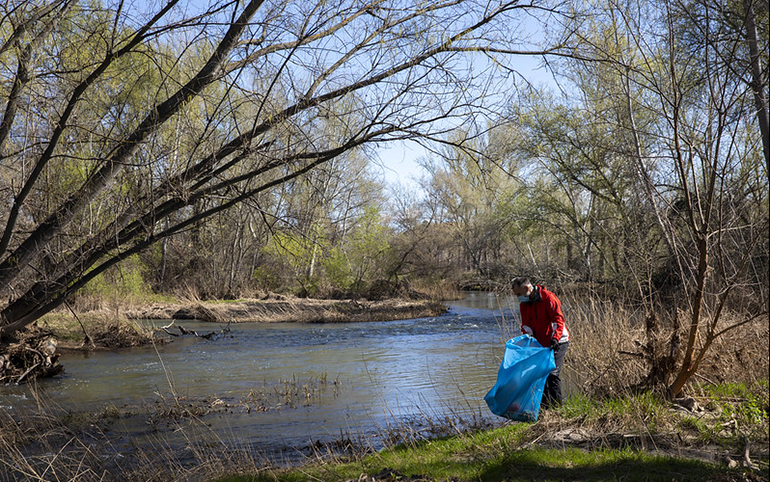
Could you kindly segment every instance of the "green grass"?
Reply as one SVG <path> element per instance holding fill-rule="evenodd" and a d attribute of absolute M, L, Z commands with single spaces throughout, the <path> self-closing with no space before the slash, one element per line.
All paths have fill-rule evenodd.
<path fill-rule="evenodd" d="M 394 481 L 416 478 L 433 481 L 523 482 L 592 481 L 657 482 L 688 481 L 701 482 L 716 476 L 723 476 L 718 480 L 733 480 L 724 478 L 730 474 L 740 477 L 742 472 L 698 461 L 655 455 L 630 449 L 584 451 L 576 448 L 555 449 L 551 448 L 521 448 L 518 443 L 526 424 L 426 442 L 411 446 L 401 446 L 386 450 L 354 462 L 342 463 L 319 463 L 296 469 L 263 472 L 255 475 L 228 476 L 215 482 L 286 482 L 358 480 L 362 474 Z"/>
<path fill-rule="evenodd" d="M 704 385 L 699 387 L 708 399 L 707 408 L 718 411 L 719 417 L 712 423 L 704 423 L 700 420 L 694 421 L 682 420 L 690 428 L 698 431 L 702 441 L 709 443 L 715 443 L 726 446 L 742 444 L 745 439 L 760 441 L 767 438 L 768 420 L 768 406 L 769 392 L 767 380 L 762 380 L 750 386 L 740 383 L 728 383 L 716 385 Z"/>
<path fill-rule="evenodd" d="M 745 398 L 756 395 L 759 392 L 767 393 L 770 385 L 770 381 L 766 380 L 760 380 L 753 386 L 749 386 L 743 383 L 704 384 L 697 386 L 707 395 L 714 398 Z"/>
<path fill-rule="evenodd" d="M 609 432 L 620 431 L 642 433 L 655 432 L 663 429 L 672 423 L 671 416 L 664 398 L 649 391 L 637 394 L 630 394 L 599 400 L 592 399 L 582 394 L 575 395 L 566 399 L 564 405 L 559 408 L 559 413 L 563 418 L 571 420 L 579 419 L 584 424 L 594 427 L 599 427 L 604 431 Z"/>
<path fill-rule="evenodd" d="M 504 482 L 609 481 L 640 482 L 768 480 L 767 459 L 760 461 L 761 471 L 746 478 L 747 469 L 730 469 L 725 466 L 638 450 L 632 447 L 606 448 L 587 450 L 571 446 L 557 447 L 537 446 L 538 434 L 569 427 L 580 427 L 606 434 L 616 430 L 631 434 L 653 433 L 657 427 L 662 432 L 680 431 L 701 434 L 700 439 L 707 442 L 722 441 L 733 450 L 741 447 L 737 435 L 719 434 L 721 419 L 703 418 L 702 413 L 684 414 L 672 410 L 669 402 L 652 393 L 639 393 L 598 400 L 581 395 L 569 397 L 556 412 L 536 423 L 513 423 L 502 428 L 465 433 L 450 437 L 403 444 L 354 460 L 320 460 L 299 468 L 269 470 L 215 479 L 210 482 L 282 482 L 359 480 L 363 474 L 385 481 L 414 480 L 465 482 Z M 767 439 L 767 393 L 763 387 L 723 387 L 709 393 L 709 403 L 724 403 L 722 414 L 739 420 L 744 435 L 755 429 L 754 439 L 763 445 Z"/>

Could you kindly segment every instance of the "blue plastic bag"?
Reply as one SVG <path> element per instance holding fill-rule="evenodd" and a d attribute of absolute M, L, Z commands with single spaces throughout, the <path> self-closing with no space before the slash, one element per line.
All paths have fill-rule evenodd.
<path fill-rule="evenodd" d="M 518 421 L 533 421 L 537 420 L 546 378 L 555 367 L 554 355 L 551 349 L 542 347 L 534 337 L 524 334 L 506 342 L 504 357 L 498 372 L 497 382 L 484 398 L 492 412 L 497 415 Z"/>

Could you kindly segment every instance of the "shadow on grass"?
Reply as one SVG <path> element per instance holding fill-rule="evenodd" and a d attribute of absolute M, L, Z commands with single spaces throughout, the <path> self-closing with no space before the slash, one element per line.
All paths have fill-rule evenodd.
<path fill-rule="evenodd" d="M 508 481 L 512 482 L 525 481 L 529 482 L 574 481 L 673 482 L 697 481 L 724 482 L 738 481 L 767 482 L 768 478 L 767 470 L 757 473 L 741 469 L 734 469 L 699 461 L 644 454 L 632 451 L 604 451 L 580 453 L 577 449 L 564 451 L 558 450 L 542 449 L 509 453 L 501 460 L 490 462 L 479 475 L 478 480 L 486 482 Z"/>

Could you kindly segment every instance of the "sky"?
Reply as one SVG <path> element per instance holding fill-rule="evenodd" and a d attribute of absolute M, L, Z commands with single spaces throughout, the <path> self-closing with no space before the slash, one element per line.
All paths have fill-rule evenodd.
<path fill-rule="evenodd" d="M 425 176 L 426 172 L 417 161 L 430 155 L 422 146 L 413 141 L 405 142 L 400 141 L 391 143 L 380 148 L 377 154 L 379 158 L 375 161 L 373 169 L 376 175 L 381 176 L 389 186 L 396 186 L 400 185 L 409 189 L 421 190 L 418 180 Z M 517 60 L 518 70 L 529 82 L 535 85 L 556 86 L 552 75 L 546 68 L 542 66 L 540 57 L 520 56 Z"/>

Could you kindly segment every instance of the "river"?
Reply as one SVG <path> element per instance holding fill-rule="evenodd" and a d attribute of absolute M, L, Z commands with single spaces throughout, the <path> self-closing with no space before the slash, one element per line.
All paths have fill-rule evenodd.
<path fill-rule="evenodd" d="M 511 312 L 504 308 L 509 301 L 487 293 L 468 293 L 463 300 L 447 302 L 451 310 L 443 316 L 387 322 L 308 324 L 291 323 L 237 324 L 220 339 L 183 338 L 165 345 L 85 354 L 67 354 L 60 359 L 65 368 L 63 377 L 39 383 L 35 397 L 30 386 L 0 387 L 0 408 L 10 411 L 27 409 L 41 401 L 67 410 L 144 413 L 143 417 L 120 415 L 110 430 L 136 442 L 162 433 L 166 443 L 174 446 L 175 420 L 199 414 L 205 428 L 219 440 L 236 441 L 240 447 L 254 447 L 266 454 L 286 458 L 289 451 L 339 440 L 365 440 L 376 449 L 383 445 L 385 437 L 398 432 L 429 436 L 436 426 L 459 427 L 494 425 L 502 421 L 490 413 L 482 397 L 494 384 L 506 340 L 515 335 Z M 222 328 L 216 325 L 177 320 L 185 328 L 206 332 Z"/>

